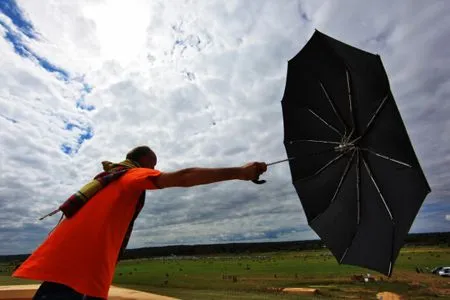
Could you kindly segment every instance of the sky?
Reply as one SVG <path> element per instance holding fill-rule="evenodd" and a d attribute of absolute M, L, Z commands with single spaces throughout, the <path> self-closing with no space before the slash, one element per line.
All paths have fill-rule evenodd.
<path fill-rule="evenodd" d="M 42 242 L 59 219 L 57 215 L 38 222 L 39 217 L 51 211 L 101 171 L 101 160 L 121 161 L 129 149 L 139 145 L 148 145 L 158 154 L 158 170 L 169 172 L 188 167 L 223 167 L 240 166 L 250 161 L 270 162 L 287 158 L 283 142 L 283 123 L 281 103 L 286 81 L 287 64 L 307 42 L 316 29 L 346 43 L 381 56 L 397 104 L 415 151 L 432 190 L 422 206 L 410 232 L 436 232 L 450 230 L 450 58 L 448 51 L 450 36 L 450 3 L 446 1 L 299 1 L 192 1 L 96 0 L 64 1 L 2 0 L 0 5 L 0 255 L 30 253 Z M 177 188 L 147 192 L 146 205 L 136 222 L 128 248 L 170 245 L 305 240 L 318 238 L 308 225 L 301 203 L 292 185 L 288 163 L 271 166 L 262 177 L 268 181 L 263 185 L 234 181 L 190 188 Z"/>

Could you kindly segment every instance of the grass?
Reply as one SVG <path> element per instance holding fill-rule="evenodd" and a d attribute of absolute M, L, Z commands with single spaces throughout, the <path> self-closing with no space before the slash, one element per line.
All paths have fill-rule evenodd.
<path fill-rule="evenodd" d="M 185 299 L 312 299 L 334 299 L 339 298 L 374 299 L 377 293 L 383 291 L 395 292 L 409 299 L 428 299 L 438 297 L 442 299 L 450 299 L 450 280 L 426 273 L 416 273 L 416 266 L 425 269 L 440 265 L 450 265 L 450 247 L 409 247 L 403 249 L 397 261 L 391 278 L 357 267 L 338 264 L 327 250 L 292 252 L 279 252 L 259 254 L 224 256 L 186 257 L 172 257 L 124 261 L 118 264 L 113 281 L 114 285 Z M 285 287 L 316 287 L 320 292 L 319 296 L 304 296 L 280 293 L 279 290 Z M 352 282 L 350 276 L 356 274 L 364 274 L 369 273 L 376 278 L 375 282 L 366 283 Z M 10 271 L 0 272 L 0 284 L 19 284 L 30 283 L 9 278 Z"/>

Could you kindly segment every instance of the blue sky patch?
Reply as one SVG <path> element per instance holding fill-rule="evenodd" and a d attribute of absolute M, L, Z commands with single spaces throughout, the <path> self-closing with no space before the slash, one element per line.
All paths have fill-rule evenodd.
<path fill-rule="evenodd" d="M 8 26 L 2 22 L 0 23 L 6 30 L 4 38 L 13 45 L 14 51 L 19 55 L 23 57 L 29 58 L 36 61 L 39 65 L 47 71 L 51 73 L 55 73 L 60 80 L 69 81 L 69 73 L 63 69 L 55 66 L 46 59 L 37 55 L 30 49 L 24 44 L 20 36 L 16 33 Z"/>
<path fill-rule="evenodd" d="M 93 87 L 86 83 L 83 83 L 82 95 L 81 96 L 76 102 L 76 107 L 82 110 L 84 110 L 91 111 L 95 109 L 95 106 L 93 105 L 87 104 L 84 97 L 85 97 L 85 95 L 91 92 L 93 88 Z"/>
<path fill-rule="evenodd" d="M 57 67 L 49 62 L 45 59 L 36 55 L 33 55 L 42 67 L 46 70 L 51 73 L 56 73 L 57 77 L 61 80 L 68 81 L 69 79 L 69 73 L 62 69 Z"/>
<path fill-rule="evenodd" d="M 6 116 L 2 114 L 0 114 L 0 118 L 1 117 L 15 124 L 16 123 L 18 123 L 18 121 L 12 118 Z"/>
<path fill-rule="evenodd" d="M 23 57 L 29 58 L 36 61 L 42 68 L 51 73 L 55 73 L 60 80 L 69 81 L 69 73 L 63 69 L 56 66 L 51 63 L 46 59 L 38 55 L 25 45 L 19 33 L 15 31 L 3 22 L 1 20 L 0 23 L 6 30 L 4 38 L 11 43 L 14 49 L 15 53 Z M 37 35 L 34 28 L 30 22 L 26 19 L 14 0 L 0 0 L 0 12 L 9 17 L 20 32 L 30 38 L 35 39 Z"/>
<path fill-rule="evenodd" d="M 224 242 L 239 241 L 243 241 L 251 239 L 259 240 L 272 239 L 276 239 L 283 236 L 284 234 L 288 234 L 294 232 L 299 232 L 299 228 L 280 228 L 280 229 L 264 231 L 262 236 L 258 236 L 257 238 L 250 238 L 246 235 L 242 234 L 234 234 L 226 236 L 223 237 L 219 239 L 219 241 Z"/>
<path fill-rule="evenodd" d="M 61 144 L 61 149 L 64 153 L 69 155 L 72 154 L 72 147 L 68 146 L 70 145 L 64 144 L 62 146 Z"/>
<path fill-rule="evenodd" d="M 0 0 L 0 12 L 10 18 L 15 27 L 15 29 L 1 21 L 0 22 L 0 26 L 4 27 L 6 31 L 4 35 L 5 40 L 9 42 L 13 47 L 14 52 L 22 57 L 27 58 L 35 62 L 45 70 L 50 73 L 54 74 L 58 79 L 68 83 L 71 80 L 69 72 L 51 63 L 48 59 L 38 55 L 26 45 L 22 34 L 36 40 L 37 34 L 32 24 L 25 18 L 23 13 L 14 0 Z M 82 132 L 77 139 L 76 145 L 71 145 L 68 143 L 61 145 L 61 150 L 68 155 L 76 153 L 84 142 L 85 141 L 91 139 L 93 136 L 93 132 L 91 127 L 84 128 L 78 125 L 71 123 L 66 123 L 65 130 L 72 130 L 76 127 Z M 95 109 L 94 105 L 85 104 L 84 95 L 92 91 L 92 87 L 86 83 L 83 83 L 82 94 L 81 98 L 76 101 L 76 107 L 80 109 L 90 111 Z M 16 120 L 0 115 L 5 119 L 13 123 L 17 123 Z"/>
<path fill-rule="evenodd" d="M 65 128 L 65 129 L 70 131 L 74 128 L 78 128 L 81 129 L 81 127 L 73 123 L 67 122 Z"/>
<path fill-rule="evenodd" d="M 88 85 L 87 83 L 83 83 L 83 91 L 87 93 L 90 93 L 92 90 L 92 86 Z"/>
<path fill-rule="evenodd" d="M 76 124 L 71 122 L 66 122 L 65 125 L 65 130 L 71 131 L 75 128 L 76 128 L 82 131 L 81 132 L 76 141 L 76 145 L 70 145 L 69 143 L 65 143 L 61 145 L 61 149 L 64 153 L 69 155 L 77 153 L 80 148 L 85 141 L 90 139 L 94 136 L 92 127 L 89 126 L 85 127 Z"/>
<path fill-rule="evenodd" d="M 4 25 L 7 30 L 6 34 L 5 35 L 5 39 L 11 43 L 13 45 L 15 53 L 16 53 L 23 57 L 28 57 L 32 56 L 28 48 L 20 41 L 20 37 L 19 37 L 13 33 L 12 32 L 9 28 L 2 23 L 2 25 Z"/>
<path fill-rule="evenodd" d="M 78 139 L 78 145 L 81 146 L 84 142 L 85 141 L 91 139 L 93 136 L 93 132 L 91 127 L 87 127 L 85 130 L 85 132 L 80 135 Z"/>
<path fill-rule="evenodd" d="M 296 228 L 282 228 L 280 229 L 267 231 L 265 232 L 264 233 L 265 238 L 270 239 L 275 239 L 281 237 L 282 235 L 294 232 L 296 232 L 299 230 Z"/>
<path fill-rule="evenodd" d="M 76 103 L 76 107 L 83 110 L 91 111 L 95 109 L 95 106 L 88 104 L 86 104 L 84 98 L 80 98 Z"/>
<path fill-rule="evenodd" d="M 0 12 L 9 17 L 14 25 L 25 35 L 30 38 L 36 39 L 37 35 L 31 22 L 26 19 L 23 13 L 17 4 L 15 0 L 0 0 Z"/>

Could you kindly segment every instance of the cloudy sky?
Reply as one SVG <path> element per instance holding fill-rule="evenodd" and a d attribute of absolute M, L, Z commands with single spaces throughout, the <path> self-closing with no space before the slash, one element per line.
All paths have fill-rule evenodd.
<path fill-rule="evenodd" d="M 121 161 L 128 149 L 146 143 L 158 153 L 158 168 L 164 172 L 194 166 L 215 167 L 238 166 L 253 160 L 268 162 L 285 158 L 281 101 L 285 86 L 287 63 L 305 44 L 315 29 L 370 52 L 380 54 L 390 79 L 391 87 L 417 155 L 433 191 L 426 199 L 412 227 L 411 232 L 449 231 L 450 225 L 450 90 L 450 4 L 446 1 L 289 1 L 191 1 L 97 0 L 65 1 L 1 0 L 0 6 L 0 254 L 29 253 L 41 242 L 58 220 L 57 216 L 41 221 L 37 219 L 57 206 L 101 170 L 101 160 Z M 147 203 L 136 224 L 130 247 L 224 242 L 297 240 L 318 238 L 308 226 L 301 204 L 292 185 L 288 163 L 271 166 L 264 177 L 268 182 L 260 186 L 245 182 L 229 182 L 186 189 L 179 188 L 147 193 Z"/>

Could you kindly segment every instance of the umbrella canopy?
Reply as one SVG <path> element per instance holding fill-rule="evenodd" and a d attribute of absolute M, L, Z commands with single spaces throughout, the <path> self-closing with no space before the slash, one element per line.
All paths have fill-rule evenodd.
<path fill-rule="evenodd" d="M 414 151 L 392 94 L 387 76 L 380 57 L 343 43 L 316 30 L 312 37 L 300 52 L 288 62 L 287 78 L 282 104 L 284 127 L 284 144 L 288 155 L 293 184 L 298 194 L 310 226 L 314 230 L 340 263 L 361 266 L 390 276 L 396 259 L 414 220 L 427 194 L 431 191 Z"/>

